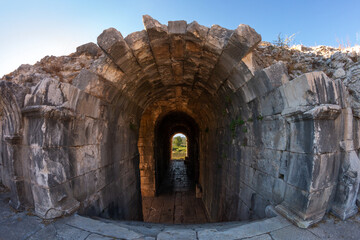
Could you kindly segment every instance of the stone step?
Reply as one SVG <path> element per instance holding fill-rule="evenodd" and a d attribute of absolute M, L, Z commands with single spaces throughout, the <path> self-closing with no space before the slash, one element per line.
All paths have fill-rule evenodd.
<path fill-rule="evenodd" d="M 116 238 L 120 236 L 125 239 L 145 239 L 145 235 L 149 239 L 165 240 L 166 239 L 200 239 L 198 240 L 207 239 L 247 239 L 256 236 L 256 239 L 271 239 L 268 233 L 274 231 L 287 227 L 292 224 L 281 216 L 250 222 L 225 222 L 219 223 L 197 224 L 176 225 L 176 224 L 160 224 L 130 221 L 119 221 L 99 218 L 93 219 L 76 215 L 66 222 L 69 225 L 109 237 L 114 237 Z"/>

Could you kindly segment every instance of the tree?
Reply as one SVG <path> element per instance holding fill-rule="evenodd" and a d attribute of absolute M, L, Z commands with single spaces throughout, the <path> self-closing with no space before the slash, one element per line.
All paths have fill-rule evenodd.
<path fill-rule="evenodd" d="M 174 141 L 176 146 L 179 147 L 180 147 L 182 143 L 182 139 L 181 136 L 176 136 L 178 137 L 175 137 Z"/>

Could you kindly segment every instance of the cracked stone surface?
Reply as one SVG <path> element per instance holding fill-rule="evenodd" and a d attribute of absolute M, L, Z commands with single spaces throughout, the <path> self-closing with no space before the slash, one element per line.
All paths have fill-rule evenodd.
<path fill-rule="evenodd" d="M 331 239 L 335 240 L 356 239 L 360 236 L 360 213 L 348 220 L 342 221 L 330 216 L 312 228 L 306 229 L 301 229 L 293 225 L 284 218 L 279 216 L 263 220 L 247 223 L 238 223 L 234 222 L 222 223 L 212 223 L 200 225 L 175 225 L 153 224 L 138 222 L 129 222 L 109 220 L 97 218 L 93 219 L 76 215 L 55 220 L 45 222 L 32 214 L 30 210 L 20 213 L 12 211 L 7 203 L 9 197 L 9 193 L 0 193 L 0 239 L 23 239 L 36 240 L 34 239 L 80 240 L 99 239 L 104 240 L 111 239 L 152 240 L 159 239 L 164 240 L 219 239 L 227 240 L 234 239 L 269 240 L 273 239 L 280 240 L 313 239 Z"/>

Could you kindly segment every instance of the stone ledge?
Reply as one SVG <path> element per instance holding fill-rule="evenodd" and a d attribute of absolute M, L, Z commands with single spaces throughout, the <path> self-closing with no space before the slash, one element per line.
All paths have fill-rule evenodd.
<path fill-rule="evenodd" d="M 67 120 L 72 119 L 76 117 L 76 115 L 74 111 L 70 109 L 62 107 L 58 107 L 45 105 L 36 105 L 34 106 L 30 106 L 26 107 L 21 110 L 22 114 L 27 117 L 39 117 L 50 118 L 54 118 L 62 120 Z"/>
<path fill-rule="evenodd" d="M 281 215 L 297 226 L 301 228 L 307 228 L 322 220 L 323 219 L 323 215 L 317 217 L 317 218 L 309 220 L 305 220 L 300 217 L 294 213 L 289 209 L 285 206 L 280 204 L 275 207 L 275 210 Z"/>

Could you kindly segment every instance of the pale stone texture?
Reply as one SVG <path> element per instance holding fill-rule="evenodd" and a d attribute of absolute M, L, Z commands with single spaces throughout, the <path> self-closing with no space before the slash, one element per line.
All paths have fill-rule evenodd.
<path fill-rule="evenodd" d="M 0 81 L 1 157 L 0 165 L 1 183 L 11 188 L 11 205 L 18 209 L 27 205 L 35 208 L 35 213 L 44 218 L 55 218 L 77 211 L 85 215 L 130 220 L 142 220 L 141 196 L 154 196 L 158 190 L 160 177 L 166 169 L 169 158 L 169 139 L 176 132 L 188 133 L 190 141 L 189 159 L 195 174 L 195 182 L 203 189 L 202 198 L 210 221 L 256 220 L 266 217 L 265 209 L 270 205 L 277 206 L 278 211 L 299 226 L 307 227 L 321 220 L 326 212 L 331 210 L 344 220 L 357 212 L 356 201 L 359 191 L 359 159 L 356 153 L 360 148 L 359 111 L 360 107 L 359 66 L 359 53 L 339 51 L 327 48 L 312 48 L 288 49 L 260 43 L 262 37 L 251 27 L 241 24 L 234 31 L 215 25 L 209 28 L 195 22 L 173 21 L 166 26 L 146 14 L 143 18 L 145 30 L 130 34 L 125 38 L 114 28 L 106 29 L 98 38 L 98 44 L 103 53 L 92 43 L 80 46 L 73 55 L 61 57 L 48 57 L 33 66 L 24 65 Z"/>

